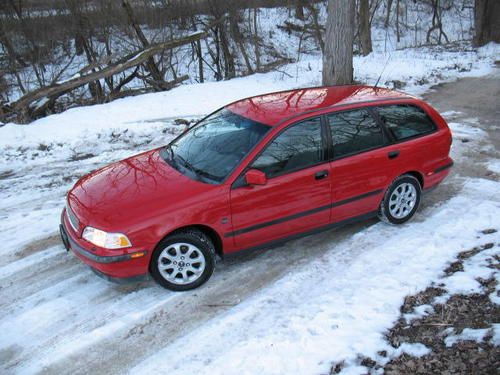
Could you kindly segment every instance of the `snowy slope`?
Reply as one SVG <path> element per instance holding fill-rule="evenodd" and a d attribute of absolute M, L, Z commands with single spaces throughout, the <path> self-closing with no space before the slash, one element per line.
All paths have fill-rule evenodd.
<path fill-rule="evenodd" d="M 278 71 L 218 82 L 184 85 L 169 91 L 119 99 L 107 104 L 76 108 L 35 121 L 28 127 L 24 125 L 8 124 L 0 128 L 0 147 L 10 150 L 19 146 L 33 146 L 42 143 L 74 143 L 79 137 L 94 138 L 103 132 L 127 129 L 138 133 L 158 131 L 158 125 L 180 117 L 205 115 L 230 102 L 250 96 L 269 92 L 320 85 L 322 64 L 320 56 L 304 56 L 300 62 L 286 65 Z M 433 84 L 462 77 L 485 75 L 492 71 L 494 62 L 500 54 L 500 45 L 492 43 L 481 48 L 476 52 L 472 50 L 449 52 L 439 47 L 424 47 L 405 50 L 395 50 L 384 52 L 382 47 L 366 57 L 356 56 L 354 60 L 355 79 L 360 82 L 373 85 L 381 77 L 378 85 L 393 88 L 394 80 L 407 85 L 402 90 L 415 94 L 422 93 Z M 30 126 L 37 126 L 37 131 L 31 130 Z"/>

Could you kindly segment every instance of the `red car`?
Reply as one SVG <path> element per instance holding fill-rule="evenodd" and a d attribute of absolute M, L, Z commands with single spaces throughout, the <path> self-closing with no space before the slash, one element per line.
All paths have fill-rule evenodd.
<path fill-rule="evenodd" d="M 66 207 L 62 213 L 60 230 L 64 244 L 97 273 L 109 279 L 141 279 L 150 275 L 162 286 L 177 291 L 195 288 L 207 281 L 213 273 L 217 257 L 243 250 L 277 245 L 290 239 L 376 216 L 391 224 L 402 224 L 413 216 L 419 205 L 422 192 L 436 186 L 447 176 L 453 163 L 449 155 L 452 137 L 446 122 L 431 106 L 416 98 L 400 92 L 364 86 L 340 86 L 302 89 L 268 94 L 237 101 L 209 115 L 164 147 L 146 152 L 112 164 L 81 178 L 68 194 Z"/>

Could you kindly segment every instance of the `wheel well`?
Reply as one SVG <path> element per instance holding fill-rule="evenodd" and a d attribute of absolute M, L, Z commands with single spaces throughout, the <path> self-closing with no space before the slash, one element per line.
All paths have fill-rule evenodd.
<path fill-rule="evenodd" d="M 406 174 L 414 176 L 419 182 L 422 189 L 424 186 L 424 179 L 422 174 L 416 171 L 410 171 L 403 173 Z"/>
<path fill-rule="evenodd" d="M 222 258 L 223 256 L 223 248 L 222 241 L 219 235 L 215 230 L 210 227 L 203 225 L 192 225 L 188 226 L 179 228 L 168 234 L 163 238 L 165 238 L 171 235 L 184 231 L 188 229 L 196 229 L 202 232 L 209 237 L 213 244 L 215 248 L 216 254 Z"/>

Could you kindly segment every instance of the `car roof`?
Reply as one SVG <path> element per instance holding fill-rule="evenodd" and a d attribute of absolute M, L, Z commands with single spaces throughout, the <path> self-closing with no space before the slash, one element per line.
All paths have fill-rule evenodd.
<path fill-rule="evenodd" d="M 412 96 L 404 93 L 389 89 L 362 85 L 345 85 L 343 86 L 336 86 L 314 87 L 277 92 L 251 97 L 234 102 L 224 107 L 232 112 L 261 123 L 274 126 L 289 118 L 306 113 L 327 108 L 365 102 L 381 101 L 389 99 L 416 99 Z"/>

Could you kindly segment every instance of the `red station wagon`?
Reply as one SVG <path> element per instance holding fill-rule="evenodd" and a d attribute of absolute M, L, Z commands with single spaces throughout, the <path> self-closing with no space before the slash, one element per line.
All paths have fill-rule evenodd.
<path fill-rule="evenodd" d="M 232 103 L 204 118 L 166 146 L 114 163 L 81 178 L 68 193 L 66 206 L 62 213 L 60 230 L 64 244 L 99 275 L 111 280 L 142 279 L 151 275 L 161 286 L 178 291 L 196 288 L 208 280 L 214 271 L 216 258 L 239 251 L 276 245 L 290 239 L 376 216 L 389 223 L 401 224 L 410 219 L 418 208 L 422 192 L 436 186 L 447 176 L 453 163 L 449 155 L 452 138 L 446 122 L 431 106 L 412 96 L 392 90 L 362 86 L 338 86 L 301 89 L 256 96 Z"/>

